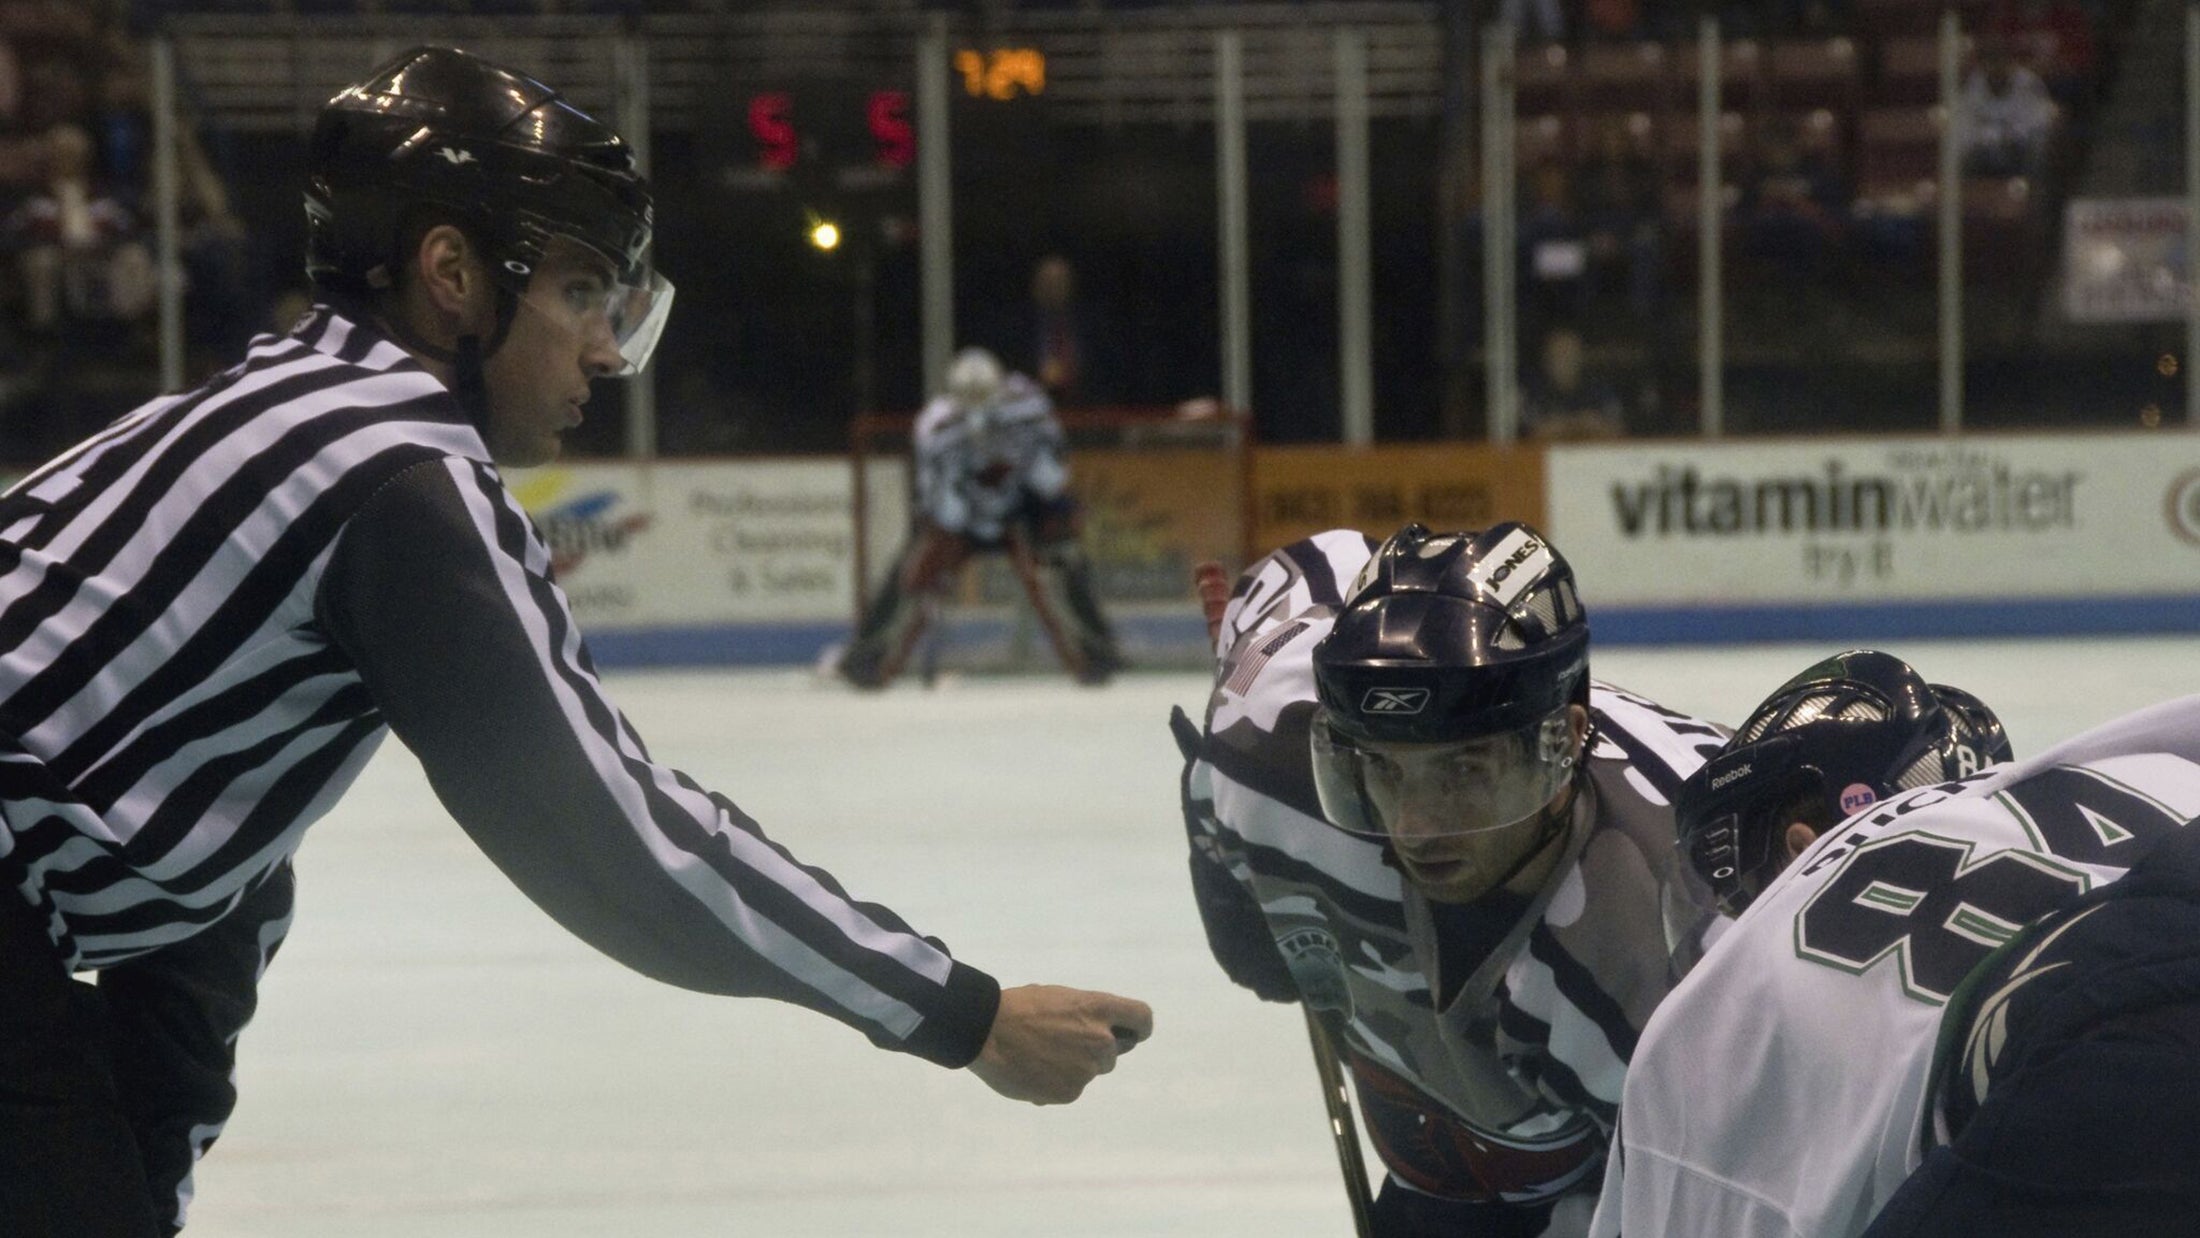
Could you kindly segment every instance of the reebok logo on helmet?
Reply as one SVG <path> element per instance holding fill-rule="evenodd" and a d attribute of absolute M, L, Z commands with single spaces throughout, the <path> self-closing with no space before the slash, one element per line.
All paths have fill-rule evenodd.
<path fill-rule="evenodd" d="M 472 152 L 447 146 L 443 146 L 435 153 L 454 166 L 470 163 L 478 162 L 477 158 Z"/>
<path fill-rule="evenodd" d="M 1752 773 L 1753 766 L 1747 762 L 1737 768 L 1718 775 L 1710 779 L 1709 787 L 1713 790 L 1718 790 Z"/>
<path fill-rule="evenodd" d="M 1421 713 L 1429 703 L 1430 691 L 1425 688 L 1378 688 L 1370 688 L 1364 696 L 1360 708 L 1363 713 L 1389 715 L 1411 715 Z"/>

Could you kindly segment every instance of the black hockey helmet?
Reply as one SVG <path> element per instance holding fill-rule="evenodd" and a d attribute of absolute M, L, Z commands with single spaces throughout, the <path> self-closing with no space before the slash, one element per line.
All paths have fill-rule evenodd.
<path fill-rule="evenodd" d="M 613 305 L 614 329 L 631 373 L 645 361 L 669 306 L 671 289 L 644 266 L 653 233 L 652 195 L 630 148 L 613 130 L 571 105 L 549 85 L 455 48 L 421 46 L 403 53 L 336 95 L 322 109 L 312 137 L 305 205 L 308 218 L 307 272 L 317 286 L 358 297 L 391 285 L 405 228 L 427 207 L 460 226 L 484 252 L 492 277 L 514 294 L 521 291 L 554 237 L 578 242 L 609 261 L 622 288 Z"/>
<path fill-rule="evenodd" d="M 1785 683 L 1756 709 L 1716 755 L 1684 782 L 1675 799 L 1677 834 L 1685 856 L 1730 912 L 1739 912 L 1755 895 L 1750 883 L 1769 876 L 1790 816 L 1822 830 L 1897 793 L 1964 777 L 1985 766 L 2013 759 L 2006 733 L 1997 717 L 1977 696 L 1949 686 L 1929 684 L 1907 663 L 1881 651 L 1851 650 L 1816 663 Z"/>
<path fill-rule="evenodd" d="M 1505 522 L 1479 532 L 1435 534 L 1419 524 L 1408 525 L 1381 546 L 1354 582 L 1331 632 L 1313 652 L 1318 699 L 1338 731 L 1373 741 L 1439 742 L 1515 731 L 1586 697 L 1588 629 L 1570 567 L 1542 535 L 1523 523 Z"/>
<path fill-rule="evenodd" d="M 1468 832 L 1514 824 L 1549 801 L 1578 761 L 1563 713 L 1567 705 L 1587 702 L 1588 629 L 1569 565 L 1541 534 L 1523 523 L 1505 522 L 1479 532 L 1436 534 L 1415 523 L 1383 543 L 1353 584 L 1329 634 L 1311 654 L 1319 708 L 1310 731 L 1318 786 L 1329 820 L 1355 832 L 1380 832 L 1385 779 L 1412 778 L 1397 768 L 1412 744 L 1434 765 L 1420 783 L 1426 793 L 1458 800 L 1458 829 Z"/>

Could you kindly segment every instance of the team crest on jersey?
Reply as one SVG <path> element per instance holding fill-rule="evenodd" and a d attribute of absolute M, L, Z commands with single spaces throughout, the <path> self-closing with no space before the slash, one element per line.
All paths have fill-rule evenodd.
<path fill-rule="evenodd" d="M 1364 695 L 1361 707 L 1363 713 L 1390 716 L 1416 715 L 1424 711 L 1430 699 L 1430 689 L 1399 687 L 1395 688 L 1373 687 Z"/>
<path fill-rule="evenodd" d="M 1308 926 L 1291 930 L 1277 939 L 1277 945 L 1308 1009 L 1333 1010 L 1350 1017 L 1353 1006 L 1337 940 L 1325 927 Z"/>

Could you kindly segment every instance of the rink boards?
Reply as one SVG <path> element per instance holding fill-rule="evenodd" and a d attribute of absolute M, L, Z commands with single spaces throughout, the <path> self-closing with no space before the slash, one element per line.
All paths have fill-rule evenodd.
<path fill-rule="evenodd" d="M 1228 562 L 1324 527 L 1354 526 L 1380 537 L 1410 519 L 1453 528 L 1518 517 L 1546 530 L 1575 567 L 1600 642 L 1653 643 L 1713 640 L 1865 640 L 1909 636 L 2200 631 L 2200 435 L 2161 433 L 1616 443 L 1497 449 L 1477 444 L 1257 448 L 1251 458 L 1250 513 L 1240 528 L 1198 477 L 1087 462 L 1087 542 L 1133 659 L 1171 666 L 1201 657 L 1201 627 L 1187 583 L 1191 563 L 1214 556 Z M 562 466 L 513 475 L 516 489 L 555 547 L 561 580 L 600 658 L 609 663 L 799 663 L 846 634 L 855 603 L 857 554 L 851 470 L 845 461 L 809 458 Z M 1032 637 L 1004 572 L 977 572 L 950 608 L 948 659 L 982 659 Z M 867 562 L 888 564 L 906 529 L 906 500 L 870 504 Z M 872 479 L 872 493 L 896 494 L 892 476 Z"/>

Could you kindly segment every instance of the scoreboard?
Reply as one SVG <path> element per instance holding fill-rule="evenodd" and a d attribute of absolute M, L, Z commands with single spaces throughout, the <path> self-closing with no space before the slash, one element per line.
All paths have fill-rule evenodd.
<path fill-rule="evenodd" d="M 918 137 L 912 91 L 904 84 L 816 79 L 757 87 L 740 97 L 730 144 L 721 154 L 718 178 L 727 189 L 770 190 L 790 184 L 828 184 L 841 189 L 888 188 L 900 184 L 915 158 Z M 1033 47 L 965 48 L 951 52 L 952 88 L 974 106 L 1001 106 L 1043 95 L 1046 89 L 1046 58 Z"/>
<path fill-rule="evenodd" d="M 851 104 L 846 98 L 814 97 L 804 100 L 811 106 L 798 105 L 798 92 L 787 90 L 764 90 L 750 95 L 744 112 L 755 165 L 768 172 L 791 172 L 806 160 L 826 157 L 846 161 L 851 152 L 845 139 L 856 118 L 839 114 Z M 860 125 L 868 141 L 869 161 L 892 170 L 906 168 L 914 161 L 915 137 L 909 92 L 896 89 L 873 89 L 860 100 Z"/>

